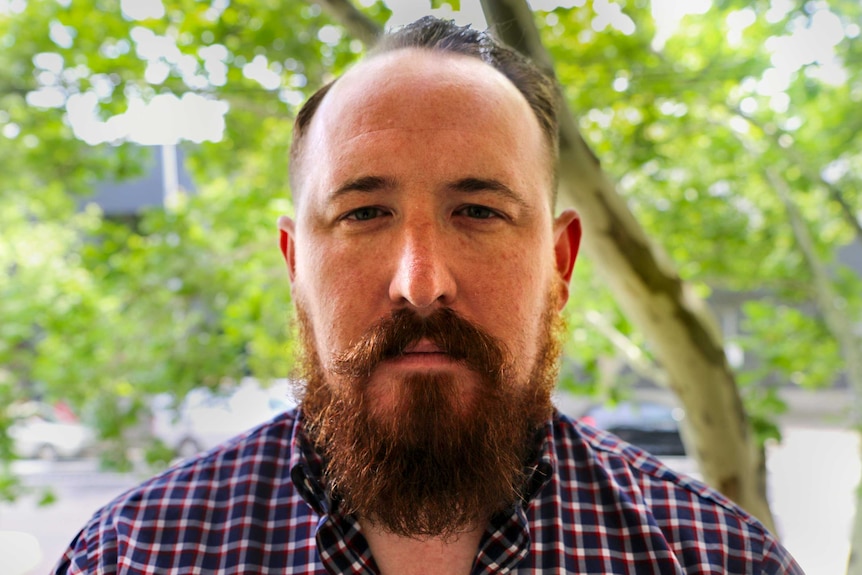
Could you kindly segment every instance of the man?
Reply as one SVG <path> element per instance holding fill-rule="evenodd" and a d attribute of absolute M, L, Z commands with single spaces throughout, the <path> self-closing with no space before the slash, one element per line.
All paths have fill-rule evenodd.
<path fill-rule="evenodd" d="M 580 238 L 580 223 L 572 210 L 553 216 L 557 138 L 555 84 L 529 63 L 478 32 L 429 17 L 388 36 L 371 56 L 311 98 L 297 117 L 290 167 L 296 217 L 279 219 L 304 356 L 302 407 L 132 489 L 97 513 L 60 562 L 56 573 L 380 573 L 384 574 L 555 573 L 802 573 L 788 554 L 758 522 L 708 487 L 675 474 L 643 451 L 556 414 L 550 400 L 560 353 L 561 315 Z"/>

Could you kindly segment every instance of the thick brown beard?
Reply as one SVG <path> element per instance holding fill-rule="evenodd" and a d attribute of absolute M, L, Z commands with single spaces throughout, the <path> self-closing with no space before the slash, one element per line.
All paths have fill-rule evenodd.
<path fill-rule="evenodd" d="M 333 494 L 341 500 L 340 512 L 366 518 L 388 532 L 407 537 L 452 536 L 483 523 L 494 514 L 512 506 L 520 497 L 525 484 L 524 465 L 537 430 L 552 411 L 551 395 L 557 376 L 563 325 L 554 298 L 549 298 L 543 321 L 539 351 L 528 381 L 513 381 L 507 350 L 477 327 L 448 309 L 433 316 L 430 322 L 402 310 L 374 325 L 352 349 L 334 359 L 332 372 L 326 373 L 316 352 L 312 327 L 303 305 L 297 303 L 306 387 L 301 404 L 308 436 L 327 461 L 324 477 Z M 378 415 L 367 383 L 377 363 L 394 355 L 424 336 L 470 367 L 477 376 L 478 387 L 465 401 L 458 378 L 447 374 L 418 374 L 402 380 L 393 413 L 386 418 Z"/>

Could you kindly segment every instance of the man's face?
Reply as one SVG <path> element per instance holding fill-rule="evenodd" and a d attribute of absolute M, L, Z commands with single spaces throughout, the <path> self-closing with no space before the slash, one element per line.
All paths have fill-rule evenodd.
<path fill-rule="evenodd" d="M 296 221 L 282 218 L 279 225 L 288 238 L 285 251 L 304 337 L 308 386 L 303 405 L 316 441 L 326 445 L 331 480 L 355 509 L 377 517 L 387 528 L 409 534 L 439 534 L 479 519 L 514 497 L 528 435 L 549 408 L 549 386 L 555 372 L 553 321 L 565 301 L 580 228 L 572 211 L 553 220 L 550 202 L 552 175 L 548 148 L 538 123 L 524 98 L 500 73 L 476 59 L 405 50 L 373 58 L 339 80 L 325 97 L 309 127 L 296 197 Z M 415 493 L 404 489 L 404 483 L 419 485 Z"/>
<path fill-rule="evenodd" d="M 359 66 L 337 82 L 321 104 L 307 134 L 295 223 L 285 219 L 280 224 L 290 237 L 288 257 L 295 300 L 305 307 L 313 330 L 316 352 L 327 371 L 335 357 L 349 348 L 376 321 L 398 308 L 411 308 L 424 317 L 441 307 L 450 308 L 497 338 L 513 355 L 512 376 L 521 381 L 534 364 L 548 293 L 556 291 L 561 306 L 566 302 L 568 277 L 575 254 L 573 212 L 566 212 L 554 223 L 550 201 L 552 180 L 549 155 L 541 129 L 524 98 L 506 78 L 489 66 L 472 58 L 404 50 L 377 57 Z M 381 364 L 370 382 L 382 415 L 392 404 L 399 380 L 418 372 L 450 373 L 463 382 L 463 393 L 469 398 L 475 380 L 468 367 L 442 354 L 430 342 L 420 342 L 401 357 Z"/>

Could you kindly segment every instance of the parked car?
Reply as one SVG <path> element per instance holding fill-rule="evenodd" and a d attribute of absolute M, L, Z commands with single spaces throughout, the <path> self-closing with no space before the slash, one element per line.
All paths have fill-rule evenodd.
<path fill-rule="evenodd" d="M 657 456 L 684 456 L 686 452 L 680 434 L 680 425 L 684 418 L 684 410 L 678 407 L 652 402 L 623 401 L 612 405 L 595 405 L 587 409 L 579 419 L 591 426 L 611 432 L 627 442 L 642 448 Z"/>
<path fill-rule="evenodd" d="M 200 451 L 209 449 L 295 406 L 291 396 L 292 386 L 287 380 L 280 380 L 269 386 L 264 386 L 252 378 L 244 378 L 238 386 L 221 393 L 207 388 L 195 388 L 188 393 L 178 407 L 172 407 L 174 398 L 167 394 L 158 395 L 152 405 L 151 431 L 153 436 L 160 440 L 181 457 L 188 457 Z"/>
<path fill-rule="evenodd" d="M 82 457 L 94 445 L 95 435 L 92 430 L 79 421 L 72 411 L 63 404 L 50 405 L 44 402 L 30 401 L 9 407 L 11 414 L 15 421 L 10 427 L 8 433 L 13 441 L 15 453 L 21 458 L 51 460 Z"/>

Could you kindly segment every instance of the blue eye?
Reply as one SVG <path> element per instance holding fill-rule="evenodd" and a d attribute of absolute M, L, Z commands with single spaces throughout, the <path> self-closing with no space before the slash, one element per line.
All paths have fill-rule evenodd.
<path fill-rule="evenodd" d="M 382 211 L 380 208 L 372 207 L 363 207 L 349 212 L 345 217 L 345 219 L 351 219 L 357 221 L 366 221 L 374 219 L 382 215 Z"/>
<path fill-rule="evenodd" d="M 493 210 L 484 206 L 478 205 L 469 205 L 462 208 L 461 212 L 467 217 L 475 219 L 489 219 L 497 216 L 498 214 Z"/>

